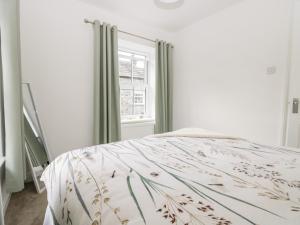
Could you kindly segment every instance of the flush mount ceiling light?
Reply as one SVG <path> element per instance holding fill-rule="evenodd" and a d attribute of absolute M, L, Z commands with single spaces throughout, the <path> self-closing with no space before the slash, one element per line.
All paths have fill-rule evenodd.
<path fill-rule="evenodd" d="M 183 5 L 184 1 L 185 0 L 154 0 L 155 4 L 160 8 L 165 9 L 174 9 L 178 8 Z"/>

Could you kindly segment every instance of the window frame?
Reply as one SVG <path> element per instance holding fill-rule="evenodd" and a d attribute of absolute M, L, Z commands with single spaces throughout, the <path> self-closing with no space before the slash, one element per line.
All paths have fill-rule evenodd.
<path fill-rule="evenodd" d="M 131 80 L 131 84 L 123 84 L 123 86 L 120 82 L 120 97 L 121 95 L 121 91 L 124 90 L 128 90 L 132 91 L 132 111 L 133 115 L 126 115 L 128 116 L 121 115 L 121 122 L 124 123 L 136 122 L 147 121 L 152 121 L 154 120 L 150 114 L 150 110 L 151 106 L 149 105 L 150 103 L 149 85 L 150 79 L 149 81 L 150 69 L 150 54 L 146 52 L 131 49 L 131 48 L 124 47 L 119 46 L 118 50 L 118 58 L 120 61 L 120 55 L 119 53 L 122 52 L 131 54 L 131 77 L 130 75 Z M 135 79 L 133 72 L 133 59 L 135 55 L 141 56 L 145 57 L 145 74 L 144 81 L 143 85 L 134 85 L 134 77 Z M 134 115 L 135 107 L 139 103 L 135 103 L 135 91 L 144 91 L 144 95 L 145 95 L 144 99 L 145 103 L 141 105 L 144 105 L 145 114 L 140 114 Z M 128 78 L 128 76 L 121 76 L 119 71 L 119 79 L 122 78 Z M 121 101 L 120 103 L 120 108 L 121 106 Z M 136 87 L 139 86 L 139 88 Z"/>

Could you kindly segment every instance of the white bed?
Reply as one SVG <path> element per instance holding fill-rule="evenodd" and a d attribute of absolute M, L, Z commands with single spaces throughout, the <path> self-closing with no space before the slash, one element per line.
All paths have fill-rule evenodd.
<path fill-rule="evenodd" d="M 48 190 L 48 207 L 45 219 L 44 225 L 101 225 L 165 225 L 169 224 L 188 225 L 229 225 L 233 224 L 282 225 L 295 225 L 300 223 L 300 152 L 291 149 L 279 148 L 264 146 L 241 139 L 198 129 L 186 129 L 180 131 L 146 138 L 90 147 L 69 152 L 58 157 L 45 171 L 42 178 Z"/>

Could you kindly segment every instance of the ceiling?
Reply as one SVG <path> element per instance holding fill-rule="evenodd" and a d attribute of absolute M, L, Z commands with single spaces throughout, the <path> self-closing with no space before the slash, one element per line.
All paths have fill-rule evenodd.
<path fill-rule="evenodd" d="M 175 9 L 171 9 L 167 10 L 158 8 L 155 4 L 153 0 L 81 0 L 83 1 L 105 9 L 112 12 L 128 18 L 136 19 L 144 23 L 169 31 L 177 31 L 197 21 L 215 13 L 229 6 L 237 3 L 242 0 L 186 0 L 182 7 Z"/>

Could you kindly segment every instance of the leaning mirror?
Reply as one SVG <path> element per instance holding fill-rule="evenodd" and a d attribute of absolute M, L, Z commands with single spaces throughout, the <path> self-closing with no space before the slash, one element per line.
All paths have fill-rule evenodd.
<path fill-rule="evenodd" d="M 43 182 L 40 181 L 40 178 L 44 170 L 49 163 L 50 159 L 49 154 L 40 121 L 38 113 L 34 99 L 30 83 L 23 83 L 22 87 L 23 95 L 23 101 L 24 107 L 23 105 L 24 121 L 24 139 L 25 149 L 27 161 L 31 170 L 32 178 L 34 182 L 38 193 L 42 193 L 45 189 Z"/>

